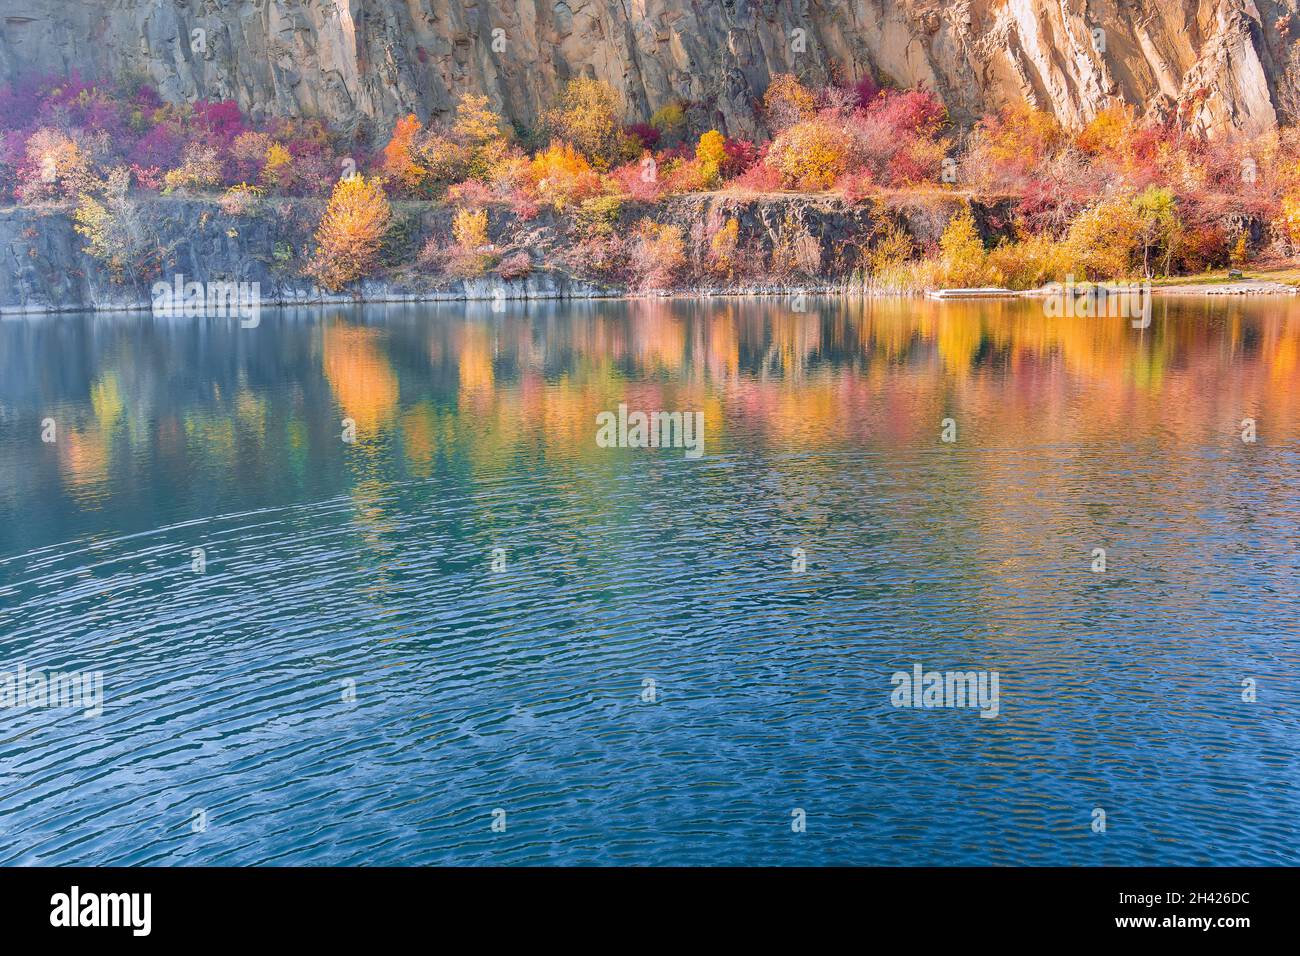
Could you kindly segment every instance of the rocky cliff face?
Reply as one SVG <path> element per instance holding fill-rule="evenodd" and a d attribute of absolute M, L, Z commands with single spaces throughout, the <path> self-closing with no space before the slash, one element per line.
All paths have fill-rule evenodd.
<path fill-rule="evenodd" d="M 530 125 L 572 75 L 590 74 L 618 90 L 629 119 L 642 118 L 673 100 L 700 103 L 708 119 L 731 133 L 753 133 L 756 104 L 774 73 L 791 71 L 814 83 L 855 79 L 867 71 L 900 85 L 924 85 L 940 94 L 960 123 L 1012 98 L 1025 97 L 1076 127 L 1117 97 L 1160 115 L 1179 108 L 1206 129 L 1255 131 L 1300 115 L 1300 0 L 0 0 L 0 78 L 80 69 L 85 75 L 143 73 L 169 98 L 235 99 L 251 114 L 313 114 L 340 124 L 389 122 L 409 110 L 426 118 L 445 114 L 461 91 L 484 91 L 509 118 Z"/>

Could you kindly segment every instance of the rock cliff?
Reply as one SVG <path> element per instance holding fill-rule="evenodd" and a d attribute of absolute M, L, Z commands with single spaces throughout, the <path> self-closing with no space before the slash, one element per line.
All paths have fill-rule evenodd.
<path fill-rule="evenodd" d="M 443 116 L 461 91 L 485 91 L 509 119 L 531 125 L 570 76 L 590 73 L 616 88 L 630 121 L 673 101 L 698 103 L 709 121 L 734 134 L 756 130 L 755 105 L 774 73 L 791 71 L 812 82 L 855 79 L 865 72 L 902 86 L 923 85 L 940 94 L 959 123 L 1013 98 L 1025 97 L 1075 127 L 1117 98 L 1162 115 L 1178 109 L 1205 129 L 1253 132 L 1300 116 L 1300 0 L 0 0 L 0 80 L 36 73 L 145 74 L 168 98 L 234 99 L 253 115 L 306 114 L 323 116 L 338 124 L 389 123 L 401 113 Z"/>

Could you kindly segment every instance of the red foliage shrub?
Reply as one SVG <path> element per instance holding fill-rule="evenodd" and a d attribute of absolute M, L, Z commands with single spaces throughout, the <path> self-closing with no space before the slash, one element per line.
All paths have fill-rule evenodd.
<path fill-rule="evenodd" d="M 757 161 L 744 172 L 729 183 L 730 187 L 748 190 L 756 192 L 771 192 L 780 190 L 782 179 L 780 172 L 762 161 Z"/>
<path fill-rule="evenodd" d="M 156 166 L 143 167 L 133 163 L 129 168 L 134 183 L 141 188 L 156 191 L 160 191 L 163 187 L 164 171 L 162 167 Z"/>
<path fill-rule="evenodd" d="M 528 190 L 517 186 L 511 192 L 509 200 L 511 210 L 520 221 L 528 221 L 533 219 L 540 213 L 540 207 L 534 195 Z"/>
<path fill-rule="evenodd" d="M 869 107 L 881 92 L 881 88 L 870 73 L 865 73 L 851 88 L 856 95 L 859 107 L 864 109 Z"/>
<path fill-rule="evenodd" d="M 876 186 L 870 171 L 861 170 L 848 173 L 839 180 L 836 186 L 849 202 L 858 202 L 868 197 Z"/>
<path fill-rule="evenodd" d="M 163 107 L 164 103 L 162 99 L 155 88 L 149 84 L 141 83 L 132 90 L 128 98 L 128 102 L 132 109 L 144 112 L 152 112 Z"/>
<path fill-rule="evenodd" d="M 937 185 L 940 181 L 945 150 L 944 145 L 925 138 L 913 137 L 905 139 L 889 159 L 886 171 L 886 180 L 891 186 L 898 187 L 925 185 Z"/>
<path fill-rule="evenodd" d="M 498 267 L 498 273 L 504 279 L 510 280 L 520 278 L 529 274 L 532 269 L 532 262 L 527 252 L 520 251 L 504 257 Z"/>
<path fill-rule="evenodd" d="M 660 175 L 659 162 L 648 154 L 640 160 L 625 164 L 614 169 L 610 174 L 620 193 L 638 202 L 650 203 L 657 202 L 663 194 L 664 183 Z"/>
<path fill-rule="evenodd" d="M 206 134 L 212 144 L 227 148 L 237 136 L 246 131 L 238 105 L 232 100 L 214 102 L 201 100 L 194 103 L 192 109 L 192 124 L 196 131 Z"/>
<path fill-rule="evenodd" d="M 755 145 L 748 141 L 728 138 L 724 146 L 725 157 L 721 166 L 721 172 L 724 177 L 729 178 L 739 176 L 756 163 L 759 159 L 759 151 Z"/>
<path fill-rule="evenodd" d="M 1176 255 L 1176 266 L 1180 271 L 1197 272 L 1228 265 L 1230 256 L 1230 241 L 1228 231 L 1221 223 L 1206 221 L 1193 221 L 1185 226 L 1181 234 Z"/>
<path fill-rule="evenodd" d="M 1023 230 L 1034 234 L 1044 232 L 1055 235 L 1062 233 L 1075 216 L 1088 205 L 1101 191 L 1102 183 L 1092 176 L 1092 170 L 1067 162 L 1058 162 L 1039 171 L 1038 175 L 1025 183 L 1015 207 L 1015 214 Z"/>
<path fill-rule="evenodd" d="M 626 127 L 626 132 L 635 137 L 640 141 L 642 148 L 649 150 L 653 150 L 660 140 L 662 134 L 658 128 L 646 123 L 637 123 Z"/>
<path fill-rule="evenodd" d="M 134 146 L 127 154 L 128 162 L 133 165 L 171 168 L 178 163 L 185 142 L 181 133 L 169 125 L 155 125 Z"/>
<path fill-rule="evenodd" d="M 921 90 L 910 90 L 904 92 L 886 91 L 874 99 L 867 108 L 867 112 L 880 120 L 888 127 L 900 133 L 911 133 L 932 137 L 947 121 L 947 110 L 934 94 Z"/>
<path fill-rule="evenodd" d="M 486 184 L 478 180 L 470 179 L 450 187 L 447 197 L 454 204 L 479 208 L 496 201 L 497 197 L 491 188 Z"/>

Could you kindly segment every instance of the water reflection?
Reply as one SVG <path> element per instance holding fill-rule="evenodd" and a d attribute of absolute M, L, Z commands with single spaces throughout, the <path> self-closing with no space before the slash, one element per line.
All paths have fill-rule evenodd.
<path fill-rule="evenodd" d="M 1145 331 L 1121 319 L 1045 320 L 1037 303 L 811 302 L 801 315 L 786 301 L 641 302 L 375 307 L 267 313 L 256 330 L 223 321 L 74 316 L 0 322 L 0 661 L 104 667 L 110 692 L 103 726 L 62 766 L 55 757 L 81 730 L 52 712 L 7 713 L 0 776 L 25 783 L 0 796 L 0 862 L 1297 862 L 1286 835 L 1296 811 L 1300 572 L 1300 305 L 1290 300 L 1162 299 Z M 888 673 L 916 662 L 1001 669 L 1006 702 L 998 720 L 955 721 L 890 711 Z M 704 411 L 706 457 L 597 447 L 594 416 L 618 407 Z M 464 821 L 506 801 L 528 822 L 506 849 Z M 230 828 L 220 842 L 186 840 L 187 805 L 199 800 Z M 1090 841 L 1090 810 L 1099 802 L 1115 808 L 1106 842 Z M 1243 709 L 1238 684 L 1248 674 L 1268 688 L 1268 705 Z M 789 807 L 805 805 L 819 826 L 790 844 Z M 636 706 L 646 674 L 664 687 L 660 709 Z M 335 688 L 345 678 L 364 688 L 354 709 L 340 709 Z M 188 562 L 193 546 L 207 549 L 210 571 L 196 579 Z M 1092 548 L 1107 547 L 1111 571 L 1088 573 Z M 793 548 L 808 552 L 807 573 L 789 573 Z M 496 547 L 508 555 L 508 574 L 487 570 Z M 1259 442 L 1240 442 L 1244 418 L 1256 419 Z M 939 442 L 943 419 L 955 420 L 958 442 Z M 56 422 L 58 441 L 39 440 L 45 418 Z"/>
<path fill-rule="evenodd" d="M 218 323 L 167 323 L 146 317 L 79 317 L 6 322 L 0 329 L 0 401 L 5 409 L 0 504 L 18 524 L 13 542 L 34 543 L 90 529 L 86 512 L 140 504 L 130 496 L 156 478 L 195 485 L 233 489 L 251 505 L 288 501 L 308 489 L 339 489 L 354 481 L 428 477 L 437 467 L 466 467 L 468 476 L 516 465 L 521 454 L 548 461 L 601 460 L 593 439 L 594 414 L 626 400 L 631 407 L 704 409 L 711 449 L 722 452 L 735 446 L 790 452 L 835 448 L 931 444 L 943 417 L 955 417 L 967 442 L 1014 449 L 1124 439 L 1151 452 L 1197 443 L 1220 446 L 1246 417 L 1255 417 L 1272 444 L 1293 440 L 1297 430 L 1300 310 L 1291 302 L 1161 300 L 1153 327 L 1143 333 L 1118 320 L 1045 320 L 1035 305 L 1022 303 L 814 302 L 807 314 L 791 313 L 784 302 L 658 302 L 540 305 L 496 315 L 484 308 L 439 306 L 288 312 L 251 331 Z M 45 448 L 30 445 L 46 415 L 57 420 L 64 440 Z M 343 418 L 356 424 L 358 457 L 339 455 Z M 34 525 L 25 503 L 35 497 L 51 506 Z"/>

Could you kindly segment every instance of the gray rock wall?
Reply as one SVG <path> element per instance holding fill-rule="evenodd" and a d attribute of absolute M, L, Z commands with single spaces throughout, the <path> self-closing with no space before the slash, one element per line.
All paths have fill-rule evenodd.
<path fill-rule="evenodd" d="M 110 0 L 0 0 L 0 78 L 77 69 L 92 75 L 142 74 L 171 99 L 234 99 L 253 115 L 322 115 L 340 126 L 376 124 L 388 130 L 397 116 L 413 111 L 424 119 L 445 115 L 462 91 L 485 91 L 508 118 L 531 126 L 569 77 L 584 73 L 615 87 L 629 120 L 642 119 L 671 101 L 700 103 L 706 120 L 733 134 L 754 134 L 756 106 L 774 73 L 793 71 L 812 82 L 851 81 L 868 72 L 903 86 L 922 85 L 940 94 L 960 123 L 1013 98 L 1027 98 L 1076 127 L 1116 98 L 1164 115 L 1181 105 L 1205 128 L 1256 131 L 1295 114 L 1300 102 L 1295 38 L 1300 37 L 1299 0 Z"/>

